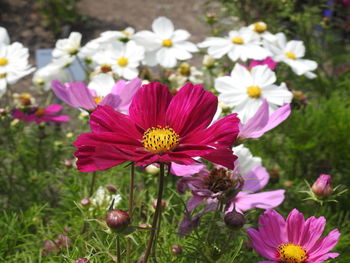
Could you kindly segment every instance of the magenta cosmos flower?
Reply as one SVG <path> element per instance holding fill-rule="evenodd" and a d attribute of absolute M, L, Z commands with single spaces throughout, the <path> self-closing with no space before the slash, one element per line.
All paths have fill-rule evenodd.
<path fill-rule="evenodd" d="M 132 99 L 134 95 L 141 86 L 141 79 L 136 78 L 128 82 L 121 80 L 116 83 L 110 75 L 106 74 L 101 74 L 94 77 L 87 87 L 84 82 L 70 82 L 63 84 L 57 80 L 52 80 L 52 89 L 57 97 L 69 105 L 76 108 L 80 108 L 90 112 L 96 109 L 97 105 L 107 105 L 118 111 L 127 112 Z"/>
<path fill-rule="evenodd" d="M 324 217 L 315 218 L 311 217 L 305 221 L 303 214 L 294 209 L 285 221 L 283 217 L 274 210 L 267 210 L 264 214 L 259 217 L 259 229 L 257 230 L 251 228 L 247 230 L 249 236 L 252 242 L 253 248 L 262 256 L 270 260 L 268 261 L 260 261 L 260 263 L 321 263 L 328 259 L 337 257 L 339 253 L 328 253 L 333 249 L 337 243 L 340 235 L 339 231 L 335 229 L 328 234 L 327 236 L 320 238 L 326 225 L 326 221 Z"/>
<path fill-rule="evenodd" d="M 228 115 L 209 126 L 215 114 L 217 107 L 217 97 L 210 92 L 204 90 L 201 85 L 193 85 L 189 82 L 173 97 L 167 87 L 159 83 L 150 83 L 141 87 L 135 95 L 129 109 L 129 115 L 122 114 L 107 106 L 100 106 L 91 114 L 90 123 L 92 132 L 80 135 L 73 145 L 79 149 L 74 153 L 78 159 L 77 164 L 79 171 L 88 172 L 99 170 L 105 170 L 128 161 L 135 162 L 136 165 L 146 165 L 156 162 L 168 163 L 173 162 L 181 164 L 190 164 L 195 162 L 194 157 L 200 157 L 233 169 L 235 157 L 230 148 L 234 142 L 239 131 L 238 127 L 239 121 L 235 114 Z"/>
<path fill-rule="evenodd" d="M 29 108 L 24 111 L 23 111 L 19 109 L 14 109 L 12 113 L 12 116 L 17 119 L 27 122 L 34 122 L 38 124 L 42 122 L 57 122 L 55 123 L 63 122 L 67 122 L 69 119 L 69 117 L 65 115 L 58 115 L 58 113 L 62 110 L 62 106 L 57 104 L 52 104 L 45 108 L 39 108 L 35 107 Z"/>

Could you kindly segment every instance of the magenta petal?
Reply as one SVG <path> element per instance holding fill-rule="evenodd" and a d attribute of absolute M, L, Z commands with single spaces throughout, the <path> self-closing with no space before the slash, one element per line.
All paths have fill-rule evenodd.
<path fill-rule="evenodd" d="M 62 110 L 62 106 L 58 104 L 53 104 L 48 106 L 44 109 L 46 114 L 53 114 L 58 112 Z"/>
<path fill-rule="evenodd" d="M 231 149 L 221 148 L 222 149 L 218 149 L 209 154 L 207 154 L 201 157 L 209 161 L 226 167 L 229 169 L 233 170 L 234 168 L 234 163 L 237 158 L 238 157 L 234 155 Z"/>
<path fill-rule="evenodd" d="M 103 98 L 103 100 L 98 104 L 101 105 L 107 105 L 114 109 L 115 111 L 119 110 L 119 106 L 121 102 L 121 100 L 119 96 L 109 93 L 111 94 L 109 94 Z"/>
<path fill-rule="evenodd" d="M 310 254 L 310 259 L 315 258 L 316 258 L 327 253 L 334 248 L 337 243 L 338 243 L 340 235 L 340 232 L 337 230 L 339 229 L 335 229 L 332 231 L 326 236 L 318 240 L 312 248 L 308 250 L 309 256 Z"/>
<path fill-rule="evenodd" d="M 258 110 L 253 117 L 248 120 L 246 124 L 241 124 L 239 135 L 239 137 L 244 138 L 257 138 L 261 137 L 264 133 L 264 129 L 267 124 L 269 120 L 269 105 L 266 99 L 263 99 L 263 101 L 261 105 Z"/>
<path fill-rule="evenodd" d="M 190 212 L 196 208 L 198 206 L 204 201 L 205 197 L 193 195 L 188 201 L 187 206 L 187 210 Z"/>
<path fill-rule="evenodd" d="M 205 128 L 211 123 L 217 109 L 217 97 L 210 92 L 209 91 L 205 91 L 201 85 L 194 85 L 188 82 L 176 95 L 170 103 L 166 113 L 167 124 L 172 128 L 182 137 L 196 129 Z"/>
<path fill-rule="evenodd" d="M 112 167 L 116 166 L 129 160 L 129 156 L 126 155 L 116 147 L 114 147 L 110 145 L 105 144 L 96 147 L 94 156 L 92 158 L 95 163 L 97 169 L 100 170 L 106 170 Z"/>
<path fill-rule="evenodd" d="M 194 163 L 190 165 L 183 165 L 175 163 L 172 163 L 171 168 L 171 173 L 172 173 L 177 176 L 182 176 L 187 177 L 195 174 L 206 168 L 206 167 L 204 164 L 200 163 Z"/>
<path fill-rule="evenodd" d="M 244 181 L 244 185 L 243 186 L 242 191 L 253 192 L 259 191 L 259 190 L 263 189 L 268 182 L 270 177 L 269 174 L 263 166 L 259 166 L 255 167 L 248 173 L 243 176 Z"/>
<path fill-rule="evenodd" d="M 323 216 L 318 218 L 312 217 L 308 218 L 305 223 L 304 226 L 304 231 L 300 235 L 299 243 L 305 247 L 306 249 L 310 249 L 317 241 L 321 236 L 323 232 L 326 225 L 326 221 L 324 217 Z"/>
<path fill-rule="evenodd" d="M 142 80 L 138 78 L 134 78 L 128 83 L 122 80 L 118 81 L 113 88 L 111 93 L 119 98 L 120 104 L 119 102 L 118 109 L 120 111 L 126 111 L 126 113 L 129 109 L 129 107 L 134 96 L 141 86 L 141 84 Z"/>
<path fill-rule="evenodd" d="M 65 115 L 60 115 L 56 116 L 50 116 L 47 121 L 48 122 L 65 122 L 69 121 L 69 116 Z"/>
<path fill-rule="evenodd" d="M 275 248 L 267 245 L 265 242 L 266 241 L 266 237 L 264 236 L 256 230 L 252 228 L 248 229 L 247 228 L 247 233 L 251 241 L 252 247 L 253 245 L 254 250 L 262 256 L 268 259 L 272 260 L 276 260 L 276 246 Z"/>
<path fill-rule="evenodd" d="M 300 244 L 299 242 L 304 231 L 304 226 L 305 222 L 303 214 L 298 211 L 297 209 L 293 209 L 289 214 L 286 220 L 288 239 L 291 243 L 296 244 Z M 304 233 L 307 235 L 310 233 Z"/>
<path fill-rule="evenodd" d="M 310 259 L 308 262 L 313 263 L 322 263 L 328 259 L 333 258 L 335 258 L 339 256 L 339 254 L 337 253 L 327 253 L 325 254 L 324 254 L 315 258 Z"/>
<path fill-rule="evenodd" d="M 152 82 L 149 84 L 143 85 L 136 93 L 134 97 L 130 106 L 129 111 L 130 119 L 134 121 L 138 126 L 145 130 L 152 127 L 156 127 L 159 125 L 163 127 L 166 126 L 165 119 L 167 109 L 169 104 L 172 99 L 172 96 L 169 91 L 167 86 L 161 84 L 156 82 Z"/>
<path fill-rule="evenodd" d="M 270 117 L 268 123 L 263 130 L 264 132 L 264 133 L 274 128 L 288 118 L 291 112 L 291 109 L 290 104 L 285 104 L 276 110 Z"/>

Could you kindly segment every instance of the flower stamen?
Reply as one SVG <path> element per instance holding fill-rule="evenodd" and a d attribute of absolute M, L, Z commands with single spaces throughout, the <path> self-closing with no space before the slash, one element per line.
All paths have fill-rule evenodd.
<path fill-rule="evenodd" d="M 285 57 L 286 55 L 289 59 L 296 60 L 297 56 L 296 58 L 296 55 L 292 52 L 289 51 L 285 53 Z"/>
<path fill-rule="evenodd" d="M 267 29 L 267 25 L 265 23 L 257 22 L 253 24 L 254 26 L 254 31 L 257 33 L 262 33 L 266 31 Z"/>
<path fill-rule="evenodd" d="M 243 38 L 239 37 L 235 37 L 231 39 L 231 42 L 234 44 L 240 45 L 244 44 L 244 42 Z"/>
<path fill-rule="evenodd" d="M 147 129 L 143 136 L 142 142 L 144 147 L 145 148 L 151 152 L 159 154 L 161 154 L 165 152 L 173 150 L 179 143 L 179 135 L 171 128 L 167 126 L 163 128 L 160 126 L 156 126 L 158 127 L 154 127 Z"/>
<path fill-rule="evenodd" d="M 117 61 L 118 65 L 121 67 L 126 67 L 128 64 L 128 59 L 124 57 L 120 57 Z"/>
<path fill-rule="evenodd" d="M 172 40 L 170 39 L 165 39 L 162 41 L 162 45 L 165 47 L 171 47 L 172 45 Z"/>
<path fill-rule="evenodd" d="M 0 58 L 0 66 L 4 66 L 8 64 L 8 59 L 6 58 Z"/>
<path fill-rule="evenodd" d="M 250 98 L 259 98 L 261 95 L 261 88 L 258 86 L 249 86 L 247 89 L 247 93 Z"/>
<path fill-rule="evenodd" d="M 40 108 L 35 111 L 35 114 L 37 117 L 41 117 L 45 115 L 45 109 L 44 108 Z"/>
<path fill-rule="evenodd" d="M 299 245 L 295 245 L 290 243 L 285 243 L 287 244 L 282 244 L 278 246 L 279 258 L 280 262 L 285 263 L 305 263 L 307 258 L 306 251 L 303 247 Z"/>

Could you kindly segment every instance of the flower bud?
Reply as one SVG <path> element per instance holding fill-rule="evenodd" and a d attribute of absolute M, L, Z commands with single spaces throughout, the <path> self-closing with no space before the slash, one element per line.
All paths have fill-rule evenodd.
<path fill-rule="evenodd" d="M 116 209 L 109 211 L 106 216 L 106 222 L 108 226 L 112 229 L 117 231 L 120 230 L 124 230 L 130 223 L 130 218 L 129 214 L 125 211 L 119 209 Z"/>
<path fill-rule="evenodd" d="M 165 209 L 166 205 L 166 202 L 163 198 L 161 201 L 161 205 L 162 209 Z M 156 199 L 152 201 L 152 206 L 155 210 L 156 209 L 157 203 L 157 199 Z"/>
<path fill-rule="evenodd" d="M 332 177 L 329 175 L 325 174 L 321 174 L 314 183 L 311 188 L 314 194 L 320 197 L 327 197 L 331 195 L 333 191 L 332 182 Z"/>
<path fill-rule="evenodd" d="M 243 227 L 245 223 L 245 219 L 244 215 L 239 213 L 235 211 L 234 211 L 227 213 L 224 217 L 224 221 L 227 227 L 228 227 L 233 230 L 238 230 Z"/>
<path fill-rule="evenodd" d="M 213 56 L 209 55 L 205 55 L 203 58 L 203 61 L 202 62 L 203 66 L 208 67 L 210 67 L 214 65 L 215 63 L 215 58 Z"/>
<path fill-rule="evenodd" d="M 174 244 L 176 245 L 172 245 L 171 250 L 172 254 L 177 255 L 181 254 L 182 252 L 182 247 L 180 245 Z"/>
<path fill-rule="evenodd" d="M 291 181 L 287 180 L 283 182 L 283 183 L 286 188 L 290 188 L 294 186 L 294 183 Z"/>
<path fill-rule="evenodd" d="M 73 164 L 71 161 L 67 160 L 66 161 L 65 159 L 64 164 L 66 168 L 70 168 L 74 165 Z"/>
<path fill-rule="evenodd" d="M 117 187 L 116 186 L 112 184 L 108 184 L 107 186 L 106 184 L 106 189 L 112 194 L 117 192 Z"/>
<path fill-rule="evenodd" d="M 159 173 L 160 169 L 159 167 L 151 164 L 152 165 L 148 165 L 145 169 L 145 171 L 149 174 L 153 175 L 157 175 Z"/>
<path fill-rule="evenodd" d="M 9 113 L 8 112 L 6 109 L 2 108 L 0 108 L 0 116 L 5 116 Z"/>
<path fill-rule="evenodd" d="M 86 258 L 79 258 L 75 260 L 75 263 L 89 263 L 89 260 Z"/>
<path fill-rule="evenodd" d="M 81 199 L 80 204 L 84 207 L 89 206 L 91 203 L 89 198 L 85 197 L 86 198 Z"/>

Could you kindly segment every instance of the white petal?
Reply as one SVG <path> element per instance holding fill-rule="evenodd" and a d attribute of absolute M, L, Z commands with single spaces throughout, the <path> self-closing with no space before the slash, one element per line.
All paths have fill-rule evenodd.
<path fill-rule="evenodd" d="M 290 103 L 292 99 L 293 95 L 292 94 L 287 88 L 284 82 L 280 86 L 272 85 L 268 87 L 263 88 L 262 91 L 262 98 L 266 98 L 269 103 L 281 106 L 285 103 Z"/>
<path fill-rule="evenodd" d="M 173 32 L 172 39 L 173 42 L 185 41 L 186 40 L 190 37 L 190 33 L 189 32 L 185 30 L 179 29 L 180 30 L 176 30 Z"/>
<path fill-rule="evenodd" d="M 263 87 L 268 86 L 272 84 L 276 81 L 276 74 L 266 65 L 259 65 L 252 68 L 251 73 L 252 76 L 254 81 L 254 85 L 256 86 Z"/>
<path fill-rule="evenodd" d="M 157 51 L 149 51 L 151 52 L 146 52 L 145 55 L 143 62 L 143 64 L 147 65 L 152 67 L 157 65 L 158 63 L 156 53 L 157 55 Z"/>
<path fill-rule="evenodd" d="M 302 41 L 300 41 L 292 40 L 287 43 L 285 50 L 287 52 L 291 52 L 298 58 L 300 58 L 304 56 L 305 54 L 305 47 Z"/>
<path fill-rule="evenodd" d="M 88 88 L 95 91 L 97 96 L 103 97 L 109 94 L 111 91 L 115 83 L 114 79 L 113 78 L 110 74 L 98 74 L 97 76 L 96 74 L 88 85 Z"/>
<path fill-rule="evenodd" d="M 288 59 L 284 62 L 287 63 L 297 75 L 302 75 L 307 72 L 315 70 L 317 68 L 317 64 L 315 61 L 303 59 L 291 60 L 293 59 Z"/>
<path fill-rule="evenodd" d="M 170 51 L 172 50 L 168 48 L 162 48 L 156 53 L 157 60 L 161 66 L 165 67 L 166 68 L 172 68 L 176 66 L 177 61 L 174 53 Z"/>
<path fill-rule="evenodd" d="M 151 51 L 159 49 L 161 46 L 161 40 L 157 35 L 150 31 L 141 31 L 137 33 L 131 38 L 138 43 L 136 44 L 143 46 L 147 51 Z"/>
<path fill-rule="evenodd" d="M 10 43 L 10 39 L 7 31 L 4 27 L 0 27 L 0 43 L 5 43 L 3 44 L 9 45 Z M 1 94 L 1 90 L 0 92 Z"/>
<path fill-rule="evenodd" d="M 187 41 L 183 41 L 179 42 L 173 44 L 175 45 L 172 46 L 183 49 L 189 52 L 197 52 L 198 50 L 198 49 L 195 44 L 192 43 Z"/>
<path fill-rule="evenodd" d="M 163 39 L 170 39 L 174 31 L 174 26 L 172 22 L 168 18 L 164 17 L 159 17 L 153 21 L 152 26 L 153 31 L 160 37 Z"/>
<path fill-rule="evenodd" d="M 168 52 L 173 52 L 175 56 L 178 60 L 187 60 L 191 58 L 192 57 L 191 53 L 190 53 L 185 50 L 179 48 L 175 48 L 175 47 L 173 48 L 169 48 L 172 49 Z"/>
<path fill-rule="evenodd" d="M 122 75 L 124 78 L 130 80 L 138 76 L 139 73 L 137 69 L 135 68 L 131 68 L 125 67 L 127 68 L 123 68 Z"/>

